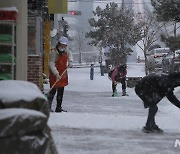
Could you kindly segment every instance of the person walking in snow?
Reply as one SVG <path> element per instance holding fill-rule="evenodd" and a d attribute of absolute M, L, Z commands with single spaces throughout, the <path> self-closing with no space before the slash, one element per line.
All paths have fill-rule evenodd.
<path fill-rule="evenodd" d="M 94 78 L 94 64 L 91 64 L 90 69 L 90 80 L 93 80 Z"/>
<path fill-rule="evenodd" d="M 154 73 L 144 77 L 139 81 L 135 87 L 135 91 L 138 96 L 142 99 L 145 108 L 149 108 L 149 111 L 146 124 L 143 128 L 143 130 L 145 133 L 154 132 L 158 132 L 162 133 L 164 131 L 163 130 L 159 128 L 155 121 L 155 116 L 158 110 L 158 106 L 156 105 L 163 99 L 161 98 L 167 97 L 168 100 L 177 107 L 180 108 L 180 102 L 176 97 L 173 92 L 175 87 L 176 87 L 180 86 L 180 73 L 174 73 L 167 75 L 162 74 L 160 75 Z"/>
<path fill-rule="evenodd" d="M 51 87 L 55 84 L 55 85 L 52 89 L 49 93 L 48 98 L 50 109 L 50 111 L 52 111 L 51 107 L 54 96 L 56 93 L 57 91 L 57 95 L 56 99 L 57 101 L 57 105 L 55 111 L 56 112 L 60 112 L 64 111 L 62 108 L 62 103 L 64 91 L 64 87 L 68 85 L 68 78 L 67 67 L 71 65 L 73 60 L 72 55 L 70 51 L 67 47 L 68 40 L 66 37 L 62 36 L 58 41 L 58 42 L 55 48 L 52 48 L 50 53 L 49 70 L 50 87 Z M 57 81 L 56 85 L 55 83 Z"/>
<path fill-rule="evenodd" d="M 113 92 L 112 97 L 117 96 L 117 83 L 119 83 L 119 81 L 122 85 L 122 96 L 126 96 L 127 95 L 126 92 L 126 79 L 127 71 L 126 67 L 127 69 L 126 65 L 120 65 L 116 67 L 115 67 L 110 76 L 111 76 L 112 84 L 112 90 Z"/>

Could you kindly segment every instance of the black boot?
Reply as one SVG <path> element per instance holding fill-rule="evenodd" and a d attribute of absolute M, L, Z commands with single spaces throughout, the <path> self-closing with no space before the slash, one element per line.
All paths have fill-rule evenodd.
<path fill-rule="evenodd" d="M 60 107 L 56 107 L 55 112 L 62 112 L 62 108 Z"/>
<path fill-rule="evenodd" d="M 57 100 L 57 106 L 55 110 L 55 112 L 68 112 L 62 109 L 62 104 L 64 89 L 64 87 L 60 87 L 59 89 L 58 87 Z"/>
<path fill-rule="evenodd" d="M 123 89 L 122 92 L 122 96 L 127 96 L 126 91 L 126 89 Z"/>
<path fill-rule="evenodd" d="M 158 106 L 156 105 L 153 107 L 149 108 L 149 111 L 147 120 L 146 125 L 143 129 L 149 132 L 153 132 L 162 133 L 163 131 L 163 130 L 159 128 L 156 124 L 155 120 L 155 116 L 158 110 Z"/>
<path fill-rule="evenodd" d="M 156 125 L 148 126 L 147 125 L 143 127 L 142 131 L 145 133 L 162 133 L 165 132 Z"/>
<path fill-rule="evenodd" d="M 62 96 L 61 95 L 57 95 L 57 105 L 55 111 L 56 112 L 62 112 Z"/>
<path fill-rule="evenodd" d="M 157 133 L 163 133 L 164 131 L 156 125 L 154 125 L 153 127 L 152 125 L 152 130 Z"/>
<path fill-rule="evenodd" d="M 62 99 L 63 98 L 59 97 L 57 99 L 57 106 L 55 110 L 55 112 L 68 112 L 62 109 Z"/>
<path fill-rule="evenodd" d="M 55 112 L 68 112 L 60 107 L 56 107 Z"/>

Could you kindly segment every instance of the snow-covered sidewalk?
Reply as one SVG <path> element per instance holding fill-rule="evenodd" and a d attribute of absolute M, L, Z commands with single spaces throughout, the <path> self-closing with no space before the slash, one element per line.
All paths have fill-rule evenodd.
<path fill-rule="evenodd" d="M 90 68 L 71 68 L 69 71 L 69 85 L 65 89 L 63 108 L 69 111 L 66 113 L 51 113 L 48 123 L 52 130 L 52 134 L 54 138 L 57 148 L 60 154 L 150 154 L 154 153 L 163 154 L 171 154 L 180 153 L 180 146 L 174 147 L 176 141 L 180 139 L 180 126 L 179 128 L 180 114 L 179 109 L 174 106 L 165 98 L 159 103 L 159 109 L 156 120 L 158 125 L 166 132 L 163 134 L 145 134 L 140 132 L 146 121 L 148 109 L 144 109 L 142 102 L 136 95 L 133 88 L 128 88 L 127 91 L 130 96 L 121 97 L 121 83 L 118 86 L 119 97 L 111 97 L 112 93 L 111 86 L 111 82 L 108 78 L 106 73 L 105 76 L 101 76 L 99 68 L 95 68 L 94 80 L 90 80 Z M 144 76 L 144 68 L 143 64 L 128 64 L 128 76 Z M 177 88 L 175 92 L 179 99 L 180 97 L 180 88 Z M 57 104 L 54 98 L 53 110 Z"/>

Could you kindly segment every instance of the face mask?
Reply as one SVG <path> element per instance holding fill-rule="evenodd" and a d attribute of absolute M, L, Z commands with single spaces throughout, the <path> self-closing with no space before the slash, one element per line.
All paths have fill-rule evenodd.
<path fill-rule="evenodd" d="M 59 48 L 58 47 L 59 51 L 64 52 L 65 50 L 65 48 Z"/>

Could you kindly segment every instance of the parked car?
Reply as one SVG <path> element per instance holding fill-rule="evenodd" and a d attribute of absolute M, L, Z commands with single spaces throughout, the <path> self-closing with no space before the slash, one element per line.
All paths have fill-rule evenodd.
<path fill-rule="evenodd" d="M 165 73 L 176 72 L 180 72 L 180 50 L 176 50 L 175 52 L 170 52 L 167 56 L 163 57 L 162 64 L 162 71 Z"/>
<path fill-rule="evenodd" d="M 161 69 L 162 69 L 162 61 L 163 57 L 165 57 L 170 52 L 170 48 L 158 48 L 154 49 L 150 51 L 147 52 L 146 57 L 147 55 L 147 60 L 148 68 L 152 70 Z"/>

